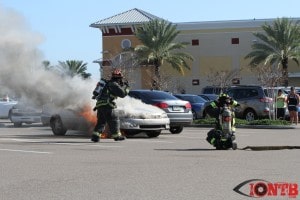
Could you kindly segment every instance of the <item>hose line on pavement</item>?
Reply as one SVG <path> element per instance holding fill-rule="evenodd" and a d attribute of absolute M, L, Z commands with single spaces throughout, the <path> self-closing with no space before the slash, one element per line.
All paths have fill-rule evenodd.
<path fill-rule="evenodd" d="M 242 150 L 249 150 L 247 149 L 255 151 L 272 150 L 276 150 L 291 149 L 300 149 L 300 146 L 246 146 L 246 147 L 239 149 Z"/>

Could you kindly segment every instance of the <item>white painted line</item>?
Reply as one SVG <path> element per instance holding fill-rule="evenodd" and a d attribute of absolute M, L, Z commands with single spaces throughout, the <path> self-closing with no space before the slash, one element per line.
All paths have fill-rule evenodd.
<path fill-rule="evenodd" d="M 123 148 L 123 146 L 113 146 L 99 145 L 84 145 L 86 146 L 90 146 L 104 148 Z"/>
<path fill-rule="evenodd" d="M 34 151 L 21 150 L 13 149 L 0 149 L 0 151 L 8 151 L 15 152 L 30 153 L 45 154 L 52 154 L 52 152 L 48 152 Z"/>
<path fill-rule="evenodd" d="M 175 142 L 166 141 L 156 140 L 158 141 L 152 140 L 148 140 L 134 139 L 127 139 L 126 141 L 140 142 L 151 143 L 170 143 L 171 144 Z"/>
<path fill-rule="evenodd" d="M 105 143 L 101 143 L 96 144 L 92 142 L 88 143 L 82 142 L 84 143 L 80 143 L 64 142 L 54 142 L 47 140 L 36 140 L 24 139 L 6 138 L 0 138 L 0 140 L 11 141 L 19 142 L 32 143 L 46 144 L 51 145 L 61 145 L 78 146 L 88 146 L 104 148 L 121 148 L 124 146 L 117 146 L 119 145 L 114 146 L 110 145 L 106 146 Z"/>

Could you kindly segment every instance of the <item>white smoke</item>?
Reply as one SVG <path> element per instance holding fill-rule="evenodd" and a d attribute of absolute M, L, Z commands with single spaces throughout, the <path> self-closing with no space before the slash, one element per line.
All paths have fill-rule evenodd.
<path fill-rule="evenodd" d="M 0 91 L 9 91 L 10 94 L 14 94 L 22 99 L 20 100 L 31 105 L 41 106 L 44 104 L 52 103 L 59 108 L 69 108 L 77 110 L 88 105 L 92 107 L 95 105 L 95 101 L 91 100 L 92 92 L 96 84 L 94 81 L 83 80 L 79 77 L 69 78 L 65 77 L 63 78 L 57 74 L 51 71 L 46 71 L 42 65 L 43 60 L 43 56 L 37 47 L 44 40 L 42 35 L 31 31 L 22 15 L 12 10 L 1 8 L 0 4 Z M 118 98 L 116 102 L 121 116 L 133 117 L 137 116 L 143 118 L 153 117 L 152 113 L 163 113 L 165 112 L 154 106 L 145 104 L 140 101 L 129 97 L 124 98 Z"/>
<path fill-rule="evenodd" d="M 23 16 L 12 10 L 3 8 L 0 6 L 0 74 L 0 93 L 4 91 L 9 91 L 9 93 L 21 98 L 21 100 L 39 106 L 46 103 L 52 102 L 59 106 L 75 108 L 92 103 L 91 98 L 92 91 L 94 88 L 95 84 L 91 79 L 90 81 L 84 80 L 78 77 L 72 78 L 64 78 L 50 71 L 46 71 L 42 65 L 43 57 L 42 52 L 38 50 L 38 46 L 44 39 L 42 35 L 35 32 L 31 31 Z"/>
<path fill-rule="evenodd" d="M 159 115 L 160 117 L 162 113 L 166 113 L 163 110 L 155 106 L 146 104 L 141 101 L 141 100 L 127 96 L 124 98 L 117 98 L 116 102 L 119 116 L 122 117 L 138 117 L 143 119 L 148 118 L 154 118 L 158 116 Z"/>

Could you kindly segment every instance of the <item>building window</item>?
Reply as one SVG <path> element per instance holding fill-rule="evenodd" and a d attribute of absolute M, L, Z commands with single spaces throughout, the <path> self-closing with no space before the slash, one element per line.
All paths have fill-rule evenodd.
<path fill-rule="evenodd" d="M 199 40 L 197 39 L 193 39 L 192 42 L 192 46 L 198 46 L 199 44 Z"/>
<path fill-rule="evenodd" d="M 239 44 L 239 38 L 232 38 L 231 41 L 232 44 Z"/>
<path fill-rule="evenodd" d="M 199 85 L 200 84 L 200 80 L 198 79 L 193 79 L 192 81 L 192 85 Z"/>
<path fill-rule="evenodd" d="M 121 41 L 121 46 L 123 49 L 127 49 L 131 47 L 131 41 L 129 39 L 125 39 Z"/>

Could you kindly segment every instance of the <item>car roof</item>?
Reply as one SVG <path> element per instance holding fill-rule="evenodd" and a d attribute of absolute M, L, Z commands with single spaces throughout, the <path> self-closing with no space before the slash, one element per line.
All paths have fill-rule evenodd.
<path fill-rule="evenodd" d="M 128 91 L 131 92 L 163 92 L 170 93 L 165 91 L 160 90 L 156 90 L 146 89 L 136 89 Z"/>
<path fill-rule="evenodd" d="M 172 94 L 175 96 L 197 96 L 199 95 L 191 94 Z"/>

